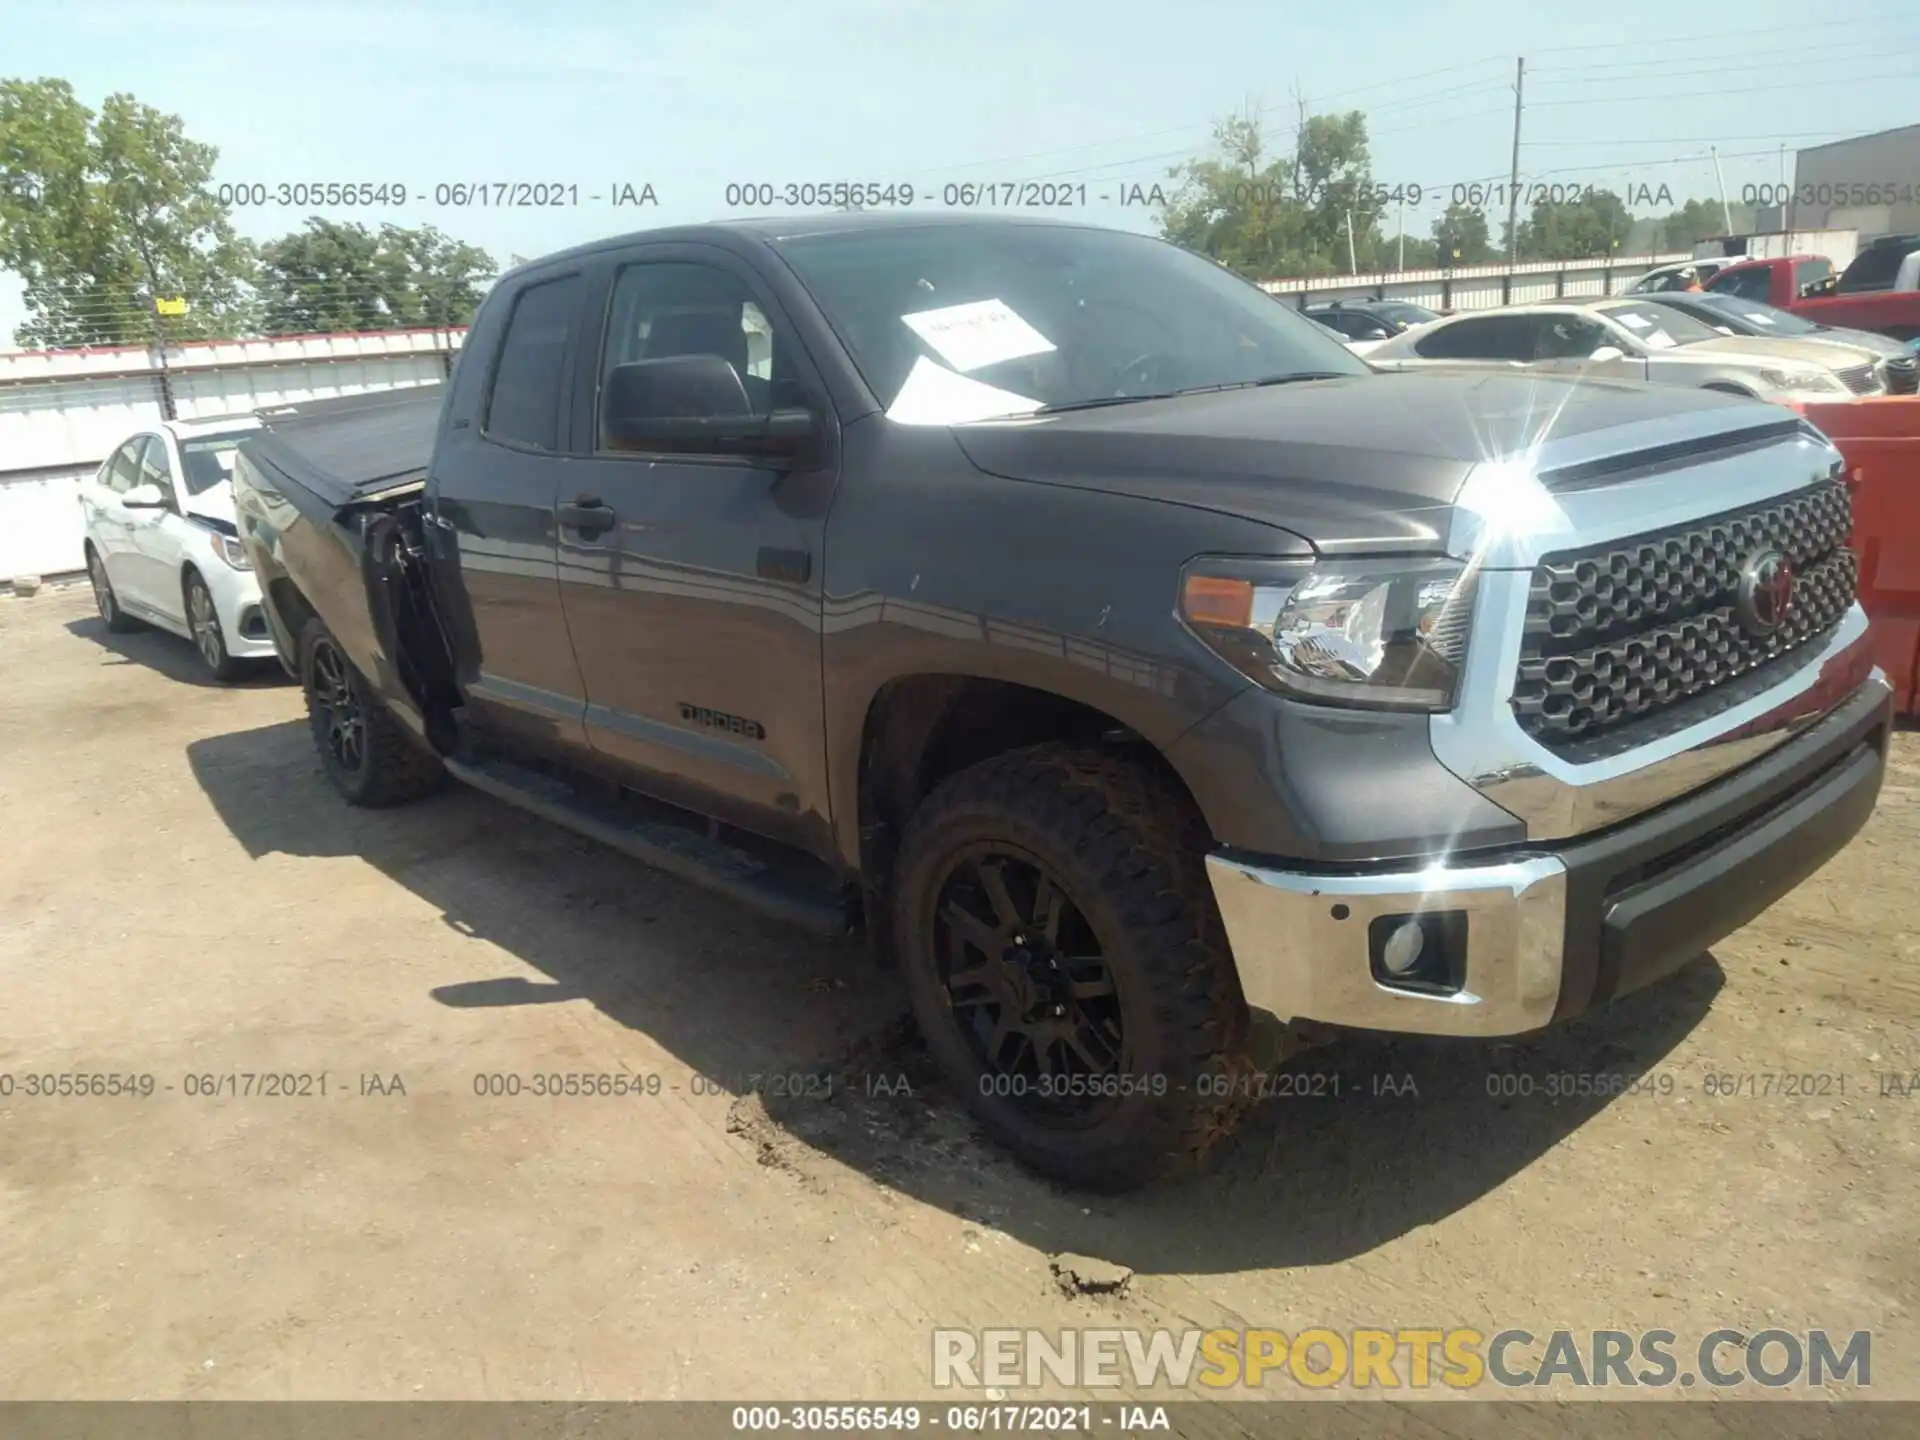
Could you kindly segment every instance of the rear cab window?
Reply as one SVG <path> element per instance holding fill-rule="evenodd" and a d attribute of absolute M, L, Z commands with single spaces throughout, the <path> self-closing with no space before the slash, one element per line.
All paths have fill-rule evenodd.
<path fill-rule="evenodd" d="M 578 273 L 530 284 L 515 297 L 496 359 L 480 432 L 488 439 L 517 447 L 552 452 L 560 447 L 560 402 L 565 383 L 569 339 L 581 296 L 582 278 Z"/>

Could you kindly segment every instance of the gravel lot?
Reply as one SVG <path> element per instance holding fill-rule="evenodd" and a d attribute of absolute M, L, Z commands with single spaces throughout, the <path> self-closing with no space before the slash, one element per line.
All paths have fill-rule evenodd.
<path fill-rule="evenodd" d="M 187 644 L 157 634 L 107 635 L 83 586 L 0 600 L 0 977 L 0 1074 L 16 1078 L 0 1105 L 0 1398 L 925 1398 L 933 1326 L 1512 1326 L 1873 1331 L 1873 1394 L 1920 1399 L 1914 1313 L 1920 1298 L 1920 1100 L 1882 1090 L 1920 1068 L 1915 846 L 1920 737 L 1905 733 L 1869 831 L 1801 891 L 1666 984 L 1528 1045 L 1346 1042 L 1301 1063 L 1339 1077 L 1341 1095 L 1267 1104 L 1215 1177 L 1116 1201 L 1073 1195 L 1035 1181 L 971 1138 L 961 1111 L 927 1084 L 896 984 L 857 947 L 801 936 L 476 794 L 454 789 L 400 812 L 354 813 L 324 787 L 295 689 L 274 673 L 226 690 L 200 682 Z M 637 1096 L 485 1096 L 487 1077 L 549 1073 L 638 1076 Z M 1119 1295 L 1065 1294 L 1049 1264 L 1059 1251 L 1099 1257 L 1133 1272 Z M 25 1075 L 154 1076 L 151 1096 L 26 1096 Z M 1647 1072 L 1654 1094 L 1547 1099 L 1549 1075 Z M 736 1097 L 752 1073 L 835 1073 L 833 1096 Z M 251 1075 L 306 1076 L 291 1095 L 227 1094 Z M 1766 1094 L 1766 1075 L 1828 1076 L 1805 1095 Z"/>

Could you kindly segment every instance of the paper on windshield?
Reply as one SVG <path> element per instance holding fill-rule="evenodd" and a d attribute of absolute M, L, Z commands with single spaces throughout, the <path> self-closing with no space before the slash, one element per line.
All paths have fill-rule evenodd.
<path fill-rule="evenodd" d="M 1663 330 L 1654 330 L 1641 337 L 1649 347 L 1657 349 L 1675 348 L 1677 344 L 1673 337 Z"/>
<path fill-rule="evenodd" d="M 1646 317 L 1631 313 L 1619 313 L 1614 316 L 1620 323 L 1634 330 L 1643 330 L 1649 327 L 1652 322 Z"/>
<path fill-rule="evenodd" d="M 1771 316 L 1758 312 L 1741 312 L 1743 318 L 1752 323 L 1762 325 L 1772 325 L 1776 323 Z"/>
<path fill-rule="evenodd" d="M 901 319 L 952 367 L 961 374 L 999 362 L 1052 351 L 1056 347 L 998 298 L 903 315 Z"/>
<path fill-rule="evenodd" d="M 951 425 L 1016 414 L 1026 414 L 1038 409 L 1042 402 L 957 375 L 923 356 L 918 359 L 886 415 L 890 419 L 905 424 Z"/>

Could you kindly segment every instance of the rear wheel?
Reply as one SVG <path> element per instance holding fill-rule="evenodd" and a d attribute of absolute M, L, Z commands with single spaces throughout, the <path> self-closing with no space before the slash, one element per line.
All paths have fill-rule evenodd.
<path fill-rule="evenodd" d="M 229 655 L 216 607 L 205 579 L 196 571 L 189 569 L 183 587 L 183 595 L 189 628 L 200 657 L 216 680 L 227 683 L 241 674 L 242 663 Z"/>
<path fill-rule="evenodd" d="M 1231 1132 L 1245 1107 L 1233 1079 L 1245 1064 L 1248 1017 L 1204 872 L 1206 829 L 1175 787 L 1144 768 L 1097 754 L 1049 744 L 990 759 L 946 781 L 915 812 L 902 843 L 894 894 L 895 941 L 919 1024 L 936 1061 L 986 1130 L 1034 1169 L 1076 1185 L 1119 1190 L 1198 1168 Z"/>
<path fill-rule="evenodd" d="M 436 787 L 445 774 L 437 757 L 425 751 L 372 693 L 317 616 L 301 631 L 300 672 L 313 737 L 328 778 L 351 805 L 380 808 L 412 801 Z"/>
<path fill-rule="evenodd" d="M 98 611 L 110 633 L 128 633 L 142 627 L 121 609 L 99 553 L 89 544 L 86 551 L 87 568 Z"/>

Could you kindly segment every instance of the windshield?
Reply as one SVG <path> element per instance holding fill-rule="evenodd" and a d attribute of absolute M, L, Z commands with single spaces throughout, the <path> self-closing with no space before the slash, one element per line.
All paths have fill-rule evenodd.
<path fill-rule="evenodd" d="M 181 441 L 179 446 L 188 496 L 200 495 L 231 479 L 234 462 L 234 453 L 240 443 L 255 432 L 245 430 L 191 438 Z"/>
<path fill-rule="evenodd" d="M 1655 349 L 1671 348 L 1724 337 L 1711 326 L 1667 306 L 1648 302 L 1614 303 L 1600 308 L 1600 313 L 1628 330 L 1644 343 Z"/>
<path fill-rule="evenodd" d="M 1702 304 L 1726 313 L 1750 326 L 1755 334 L 1803 335 L 1816 333 L 1821 327 L 1770 305 L 1726 294 L 1710 293 L 1696 297 Z"/>
<path fill-rule="evenodd" d="M 1361 375 L 1371 371 L 1329 332 L 1220 266 L 1170 244 L 1131 233 L 1052 225 L 959 224 L 831 232 L 776 242 L 893 419 L 941 424 L 1308 374 Z"/>

